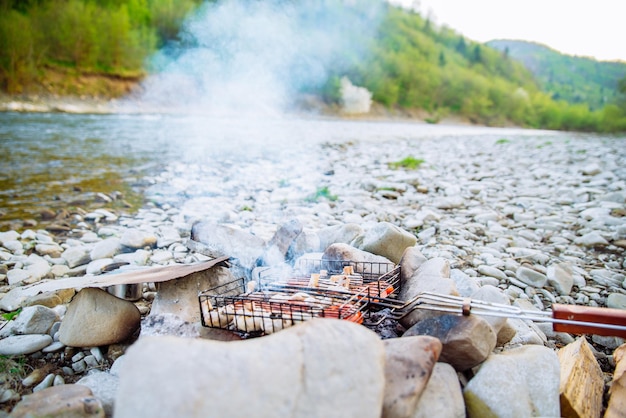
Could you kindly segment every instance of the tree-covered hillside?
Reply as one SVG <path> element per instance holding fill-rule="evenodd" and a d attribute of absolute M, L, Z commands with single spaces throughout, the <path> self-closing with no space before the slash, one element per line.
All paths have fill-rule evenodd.
<path fill-rule="evenodd" d="M 428 121 L 435 122 L 448 115 L 456 115 L 477 123 L 492 125 L 512 124 L 538 128 L 591 131 L 626 131 L 626 80 L 619 84 L 615 82 L 626 75 L 621 65 L 595 67 L 593 61 L 551 57 L 546 63 L 549 84 L 539 75 L 537 79 L 523 64 L 516 60 L 514 48 L 500 50 L 466 39 L 451 29 L 437 26 L 417 13 L 390 6 L 383 0 L 326 0 L 314 4 L 318 7 L 329 7 L 364 15 L 368 4 L 376 3 L 384 15 L 369 46 L 371 53 L 367 57 L 345 50 L 336 58 L 337 68 L 324 68 L 329 77 L 324 85 L 311 86 L 305 93 L 318 95 L 329 103 L 338 103 L 340 80 L 346 75 L 352 83 L 368 88 L 377 103 L 390 108 L 426 112 Z M 148 72 L 147 59 L 169 41 L 176 41 L 184 19 L 201 4 L 211 0 L 0 0 L 0 89 L 10 95 L 40 90 L 55 94 L 100 94 L 114 96 L 115 92 L 102 88 L 97 91 L 82 87 L 76 76 L 90 76 L 141 80 Z M 274 7 L 297 4 L 307 0 L 272 0 Z M 51 72 L 62 81 L 53 81 Z M 211 48 L 210 44 L 193 47 Z M 564 67 L 572 70 L 568 77 Z"/>
<path fill-rule="evenodd" d="M 494 40 L 486 44 L 523 63 L 536 77 L 542 89 L 550 94 L 556 100 L 564 100 L 572 104 L 584 103 L 588 104 L 592 110 L 599 109 L 606 105 L 615 101 L 618 97 L 618 82 L 626 76 L 626 62 L 620 62 L 598 61 L 592 58 L 566 55 L 543 45 L 531 42 L 515 40 Z"/>

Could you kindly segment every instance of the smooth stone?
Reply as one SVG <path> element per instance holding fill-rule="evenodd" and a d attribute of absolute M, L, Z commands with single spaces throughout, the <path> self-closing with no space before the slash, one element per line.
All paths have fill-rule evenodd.
<path fill-rule="evenodd" d="M 101 402 L 107 417 L 112 417 L 114 408 L 116 393 L 119 386 L 119 377 L 106 372 L 94 370 L 77 381 L 76 384 L 84 386 L 90 389 L 95 397 Z"/>
<path fill-rule="evenodd" d="M 85 288 L 78 292 L 69 304 L 59 330 L 59 339 L 63 344 L 73 347 L 88 347 L 99 346 L 117 343 L 127 340 L 139 329 L 141 316 L 136 306 L 131 302 L 117 298 L 102 290 L 94 288 Z"/>
<path fill-rule="evenodd" d="M 526 285 L 532 286 L 538 288 L 544 287 L 548 279 L 546 275 L 537 271 L 533 269 L 521 266 L 516 270 L 516 278 Z"/>
<path fill-rule="evenodd" d="M 570 263 L 557 263 L 549 266 L 548 265 L 546 274 L 548 283 L 555 288 L 559 295 L 566 296 L 570 294 L 574 283 L 573 270 Z"/>
<path fill-rule="evenodd" d="M 427 385 L 420 398 L 415 413 L 411 418 L 466 418 L 465 406 L 462 389 L 456 372 L 452 366 L 446 363 L 440 362 L 436 363 Z"/>
<path fill-rule="evenodd" d="M 468 418 L 499 417 L 529 417 L 533 416 L 550 417 L 560 417 L 559 387 L 560 381 L 560 364 L 556 354 L 551 348 L 530 345 L 512 349 L 501 354 L 493 354 L 483 363 L 474 377 L 469 381 L 464 390 L 464 397 L 467 410 Z"/>
<path fill-rule="evenodd" d="M 358 273 L 372 273 L 372 270 L 378 270 L 378 264 L 386 264 L 393 265 L 393 263 L 387 258 L 361 250 L 348 244 L 337 243 L 329 246 L 324 252 L 322 256 L 322 260 L 333 261 L 352 261 L 356 262 L 355 271 Z"/>
<path fill-rule="evenodd" d="M 358 245 L 355 245 L 360 249 L 378 255 L 382 256 L 390 260 L 395 264 L 399 262 L 406 248 L 414 246 L 417 242 L 417 238 L 412 234 L 402 229 L 395 225 L 388 222 L 381 222 L 366 231 Z"/>
<path fill-rule="evenodd" d="M 15 418 L 42 417 L 103 418 L 105 417 L 104 409 L 98 399 L 94 397 L 90 389 L 84 386 L 75 384 L 65 384 L 67 385 L 52 386 L 29 395 L 24 396 L 12 411 L 10 416 Z"/>
<path fill-rule="evenodd" d="M 52 343 L 52 337 L 48 335 L 34 334 L 30 334 L 28 335 L 13 335 L 0 340 L 0 354 L 10 356 L 31 354 L 44 348 Z"/>
<path fill-rule="evenodd" d="M 110 237 L 96 243 L 90 252 L 90 257 L 92 261 L 94 260 L 112 258 L 121 251 L 122 248 L 120 239 L 116 237 Z"/>
<path fill-rule="evenodd" d="M 322 228 L 316 232 L 319 240 L 319 247 L 313 251 L 324 251 L 331 245 L 337 243 L 351 244 L 357 237 L 361 236 L 364 232 L 362 227 L 355 223 L 341 223 L 343 224 L 334 225 Z"/>
<path fill-rule="evenodd" d="M 460 296 L 465 297 L 469 297 L 479 290 L 481 287 L 476 280 L 468 275 L 462 271 L 458 269 L 451 269 L 450 273 L 450 277 L 453 281 L 457 289 Z"/>
<path fill-rule="evenodd" d="M 115 418 L 134 418 L 138 416 L 163 417 L 269 417 L 316 417 L 347 416 L 380 418 L 383 403 L 385 354 L 383 343 L 375 333 L 362 326 L 346 321 L 327 319 L 313 319 L 265 337 L 256 339 L 226 342 L 168 336 L 142 337 L 128 349 L 115 402 L 114 414 Z"/>
<path fill-rule="evenodd" d="M 274 266 L 286 262 L 287 254 L 289 250 L 295 243 L 296 238 L 301 234 L 303 227 L 300 221 L 296 219 L 293 219 L 281 225 L 270 240 L 266 244 L 262 255 L 256 261 L 256 266 Z"/>
<path fill-rule="evenodd" d="M 399 299 L 406 302 L 414 299 L 424 292 L 432 292 L 445 295 L 453 295 L 457 296 L 458 292 L 454 283 L 450 278 L 450 266 L 449 261 L 440 257 L 436 257 L 430 259 L 421 265 L 410 278 L 400 284 Z M 413 325 L 429 317 L 437 314 L 432 311 L 424 309 L 415 309 L 400 320 L 400 323 L 407 329 Z"/>
<path fill-rule="evenodd" d="M 391 418 L 410 417 L 415 413 L 418 401 L 428 382 L 434 367 L 441 352 L 442 344 L 438 339 L 427 336 L 414 336 L 403 338 L 394 338 L 383 340 L 385 347 L 385 393 L 383 404 L 382 417 Z"/>
<path fill-rule="evenodd" d="M 610 244 L 601 234 L 596 231 L 593 231 L 575 239 L 574 242 L 579 245 L 586 247 L 606 246 Z"/>
<path fill-rule="evenodd" d="M 151 253 L 150 251 L 142 250 L 138 250 L 131 253 L 126 253 L 118 254 L 113 257 L 113 261 L 117 263 L 127 263 L 131 265 L 142 266 L 147 265 L 149 258 L 150 260 Z"/>
<path fill-rule="evenodd" d="M 75 293 L 75 289 L 61 289 L 61 290 L 45 292 L 36 295 L 25 299 L 22 305 L 27 306 L 41 305 L 50 308 L 54 308 L 57 306 L 68 303 L 71 300 Z"/>
<path fill-rule="evenodd" d="M 90 262 L 87 266 L 86 271 L 86 275 L 97 275 L 102 274 L 106 270 L 107 266 L 115 264 L 112 258 L 101 258 Z"/>
<path fill-rule="evenodd" d="M 89 248 L 85 246 L 73 246 L 65 250 L 61 255 L 67 262 L 68 267 L 71 269 L 88 263 L 91 261 L 90 252 Z"/>
<path fill-rule="evenodd" d="M 224 284 L 234 282 L 236 278 L 229 268 L 215 266 L 209 269 L 195 273 L 189 275 L 178 279 L 158 283 L 156 296 L 151 306 L 149 317 L 153 317 L 165 314 L 177 316 L 182 321 L 192 324 L 199 324 L 201 320 L 200 314 L 198 294 L 205 291 L 215 288 Z"/>
<path fill-rule="evenodd" d="M 214 257 L 229 256 L 234 262 L 247 269 L 251 270 L 256 266 L 256 262 L 263 253 L 265 244 L 264 240 L 248 232 L 226 225 L 218 224 L 210 222 L 195 222 L 192 228 L 191 235 L 191 241 L 187 242 L 188 247 L 210 257 Z"/>
<path fill-rule="evenodd" d="M 499 289 L 490 285 L 486 285 L 481 287 L 469 297 L 473 300 L 510 306 L 510 302 L 507 296 Z M 492 316 L 476 314 L 476 315 L 481 317 L 491 325 L 494 330 L 495 334 L 498 334 L 508 319 L 505 317 Z"/>
<path fill-rule="evenodd" d="M 493 277 L 499 280 L 506 280 L 507 278 L 506 274 L 504 272 L 497 268 L 491 266 L 485 265 L 480 265 L 477 269 L 478 273 L 479 273 L 486 276 Z"/>
<path fill-rule="evenodd" d="M 405 250 L 399 263 L 400 269 L 400 282 L 404 284 L 408 280 L 415 274 L 419 267 L 427 261 L 427 259 L 420 251 L 417 247 L 413 246 L 414 247 L 409 247 Z"/>
<path fill-rule="evenodd" d="M 12 240 L 10 241 L 6 241 L 2 244 L 4 248 L 15 254 L 23 254 L 24 249 L 24 245 L 18 240 Z"/>
<path fill-rule="evenodd" d="M 5 242 L 18 240 L 20 238 L 20 234 L 17 231 L 11 230 L 12 231 L 0 232 L 0 244 L 4 245 Z"/>
<path fill-rule="evenodd" d="M 422 320 L 411 327 L 404 333 L 402 338 L 419 335 L 428 335 L 439 339 L 443 345 L 440 361 L 451 364 L 458 371 L 464 371 L 476 366 L 485 360 L 496 346 L 497 337 L 491 325 L 482 318 L 474 315 L 466 316 L 460 316 L 448 314 L 442 314 Z"/>
<path fill-rule="evenodd" d="M 61 246 L 55 243 L 43 243 L 35 245 L 35 249 L 36 253 L 42 256 L 46 256 L 46 255 L 51 257 L 56 258 L 60 257 L 64 250 Z"/>
<path fill-rule="evenodd" d="M 158 239 L 154 233 L 136 229 L 131 228 L 124 231 L 120 238 L 120 242 L 119 243 L 123 246 L 128 247 L 132 249 L 141 249 L 147 247 L 151 247 L 156 245 Z"/>
<path fill-rule="evenodd" d="M 24 308 L 14 320 L 9 322 L 9 326 L 0 331 L 1 335 L 7 335 L 11 334 L 16 335 L 39 334 L 46 334 L 55 322 L 59 321 L 59 315 L 53 310 L 47 307 L 39 305 L 29 306 Z"/>
<path fill-rule="evenodd" d="M 16 268 L 17 269 L 12 269 L 7 272 L 7 280 L 9 285 L 18 285 L 31 278 L 31 273 L 24 269 Z"/>
<path fill-rule="evenodd" d="M 626 310 L 626 295 L 619 293 L 612 293 L 607 296 L 606 304 L 608 308 L 621 309 Z"/>

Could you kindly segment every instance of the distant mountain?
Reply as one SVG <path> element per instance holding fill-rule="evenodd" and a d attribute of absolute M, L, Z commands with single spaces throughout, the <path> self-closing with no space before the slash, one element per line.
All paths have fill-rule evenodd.
<path fill-rule="evenodd" d="M 600 61 L 590 58 L 563 54 L 544 45 L 531 42 L 515 40 L 494 40 L 486 43 L 487 45 L 500 51 L 504 54 L 523 63 L 535 76 L 542 89 L 549 94 L 556 100 L 564 100 L 572 104 L 587 103 L 592 111 L 600 108 L 616 100 L 618 92 L 617 86 L 620 79 L 626 77 L 626 63 L 617 61 Z"/>

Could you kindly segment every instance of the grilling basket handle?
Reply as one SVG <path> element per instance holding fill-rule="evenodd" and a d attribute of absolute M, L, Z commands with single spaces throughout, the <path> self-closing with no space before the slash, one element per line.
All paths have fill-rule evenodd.
<path fill-rule="evenodd" d="M 588 307 L 584 306 L 557 304 L 553 304 L 552 309 L 554 321 L 553 326 L 554 331 L 578 334 L 591 334 L 626 338 L 626 310 L 610 308 Z"/>

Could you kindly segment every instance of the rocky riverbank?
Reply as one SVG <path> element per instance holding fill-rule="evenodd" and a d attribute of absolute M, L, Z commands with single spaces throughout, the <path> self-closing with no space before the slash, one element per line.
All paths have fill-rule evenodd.
<path fill-rule="evenodd" d="M 64 345 L 61 331 L 71 307 L 72 289 L 44 296 L 16 299 L 14 290 L 47 279 L 96 275 L 115 270 L 204 261 L 210 258 L 189 248 L 187 242 L 196 221 L 228 227 L 253 241 L 220 243 L 229 256 L 252 263 L 278 231 L 288 220 L 296 220 L 303 228 L 291 247 L 292 255 L 325 251 L 333 242 L 362 247 L 364 237 L 384 224 L 394 225 L 416 239 L 408 280 L 437 277 L 436 289 L 469 297 L 480 296 L 543 312 L 555 303 L 626 309 L 626 176 L 624 139 L 538 132 L 509 138 L 495 135 L 425 139 L 397 138 L 375 141 L 328 142 L 312 148 L 284 147 L 273 156 L 240 160 L 218 159 L 202 165 L 172 164 L 146 182 L 152 185 L 145 194 L 151 203 L 133 216 L 121 216 L 106 207 L 72 217 L 70 231 L 54 232 L 36 229 L 0 232 L 0 265 L 3 283 L 0 307 L 7 312 L 23 311 L 3 327 L 4 344 L 14 339 L 9 355 L 24 355 L 10 367 L 30 365 L 38 372 L 33 378 L 16 379 L 5 373 L 2 401 L 7 412 L 28 393 L 82 380 L 108 413 L 112 412 L 118 386 L 129 392 L 120 398 L 120 416 L 131 415 L 133 400 L 142 399 L 158 406 L 146 377 L 176 376 L 170 392 L 159 402 L 175 409 L 179 395 L 191 403 L 196 390 L 182 384 L 185 370 L 194 364 L 171 363 L 173 369 L 157 367 L 147 374 L 147 362 L 132 363 L 127 382 L 117 380 L 117 369 L 123 369 L 122 355 L 137 335 L 113 343 L 106 335 Z M 468 399 L 489 395 L 515 416 L 528 411 L 493 386 L 486 377 L 506 368 L 502 356 L 483 364 L 483 378 L 476 367 L 491 353 L 509 354 L 512 370 L 501 374 L 517 382 L 511 396 L 525 399 L 544 416 L 558 411 L 558 362 L 554 353 L 576 340 L 574 335 L 553 332 L 550 324 L 508 321 L 487 327 L 475 326 L 494 337 L 479 363 L 450 361 L 450 345 L 442 335 L 443 351 L 432 347 L 430 363 L 442 358 L 456 370 L 441 372 L 460 382 L 451 414 L 472 414 Z M 171 334 L 197 340 L 206 333 L 198 324 L 152 312 L 153 300 L 160 298 L 155 284 L 145 283 L 139 300 L 132 303 L 138 311 L 142 334 Z M 271 369 L 271 345 L 283 346 L 286 354 L 291 353 L 290 344 L 331 344 L 316 339 L 344 332 L 364 344 L 372 339 L 365 328 L 328 329 L 314 324 L 304 331 L 288 330 L 253 342 L 267 357 L 257 360 Z M 374 373 L 345 378 L 372 381 L 372 405 L 383 405 L 376 389 L 384 386 L 378 373 L 389 363 L 381 359 L 388 348 L 374 344 L 357 360 L 338 356 L 360 370 L 375 357 Z M 615 363 L 612 352 L 625 340 L 613 337 L 587 336 L 606 383 L 602 390 L 606 397 Z M 163 355 L 181 355 L 179 341 L 156 342 L 140 339 L 130 358 L 162 363 Z M 190 357 L 210 369 L 197 373 L 193 385 L 207 391 L 210 385 L 235 384 L 228 379 L 215 381 L 215 376 L 228 373 L 229 362 L 219 371 L 199 358 L 207 347 L 189 343 Z M 549 381 L 546 401 L 530 389 L 537 380 Z M 25 314 L 46 317 L 47 330 L 26 320 Z M 236 360 L 254 363 L 238 344 Z M 222 346 L 214 346 L 211 354 L 222 359 Z M 247 393 L 252 406 L 261 408 L 254 395 Z M 253 380 L 260 384 L 267 376 L 260 372 Z M 113 325 L 94 327 L 107 334 Z M 236 405 L 242 400 L 236 396 L 225 400 Z M 422 392 L 413 395 L 413 408 Z M 283 376 L 289 381 L 291 372 L 285 370 Z M 403 412 L 388 416 L 414 416 Z M 138 381 L 145 386 L 129 388 Z M 80 392 L 84 400 L 93 395 Z M 474 330 L 468 340 L 476 341 Z M 519 369 L 527 370 L 521 379 Z"/>

